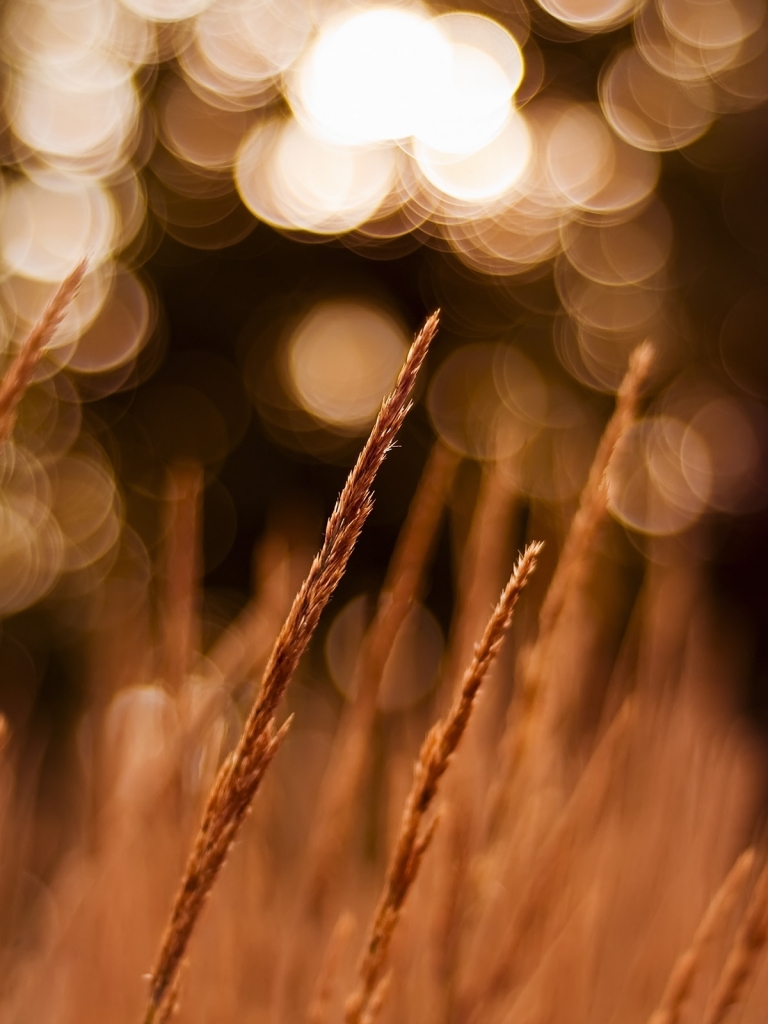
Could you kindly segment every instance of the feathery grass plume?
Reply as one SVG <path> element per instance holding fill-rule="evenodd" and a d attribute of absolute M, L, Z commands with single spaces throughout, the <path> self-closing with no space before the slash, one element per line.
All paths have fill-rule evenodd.
<path fill-rule="evenodd" d="M 635 419 L 642 390 L 652 366 L 654 350 L 650 342 L 644 342 L 632 352 L 627 372 L 618 390 L 615 409 L 603 432 L 575 513 L 539 613 L 539 627 L 537 637 L 524 660 L 519 688 L 513 701 L 501 746 L 500 769 L 492 785 L 487 805 L 486 832 L 491 839 L 498 835 L 508 808 L 510 781 L 517 773 L 533 740 L 532 731 L 534 713 L 538 705 L 555 630 L 568 595 L 578 588 L 598 530 L 607 515 L 608 503 L 607 470 L 618 442 Z"/>
<path fill-rule="evenodd" d="M 373 1000 L 378 990 L 392 937 L 406 897 L 414 881 L 434 833 L 438 818 L 424 826 L 425 817 L 436 795 L 439 783 L 465 731 L 474 707 L 480 686 L 497 654 L 510 623 L 518 597 L 535 567 L 542 543 L 531 543 L 521 555 L 492 615 L 464 677 L 461 689 L 447 716 L 430 730 L 422 746 L 415 768 L 412 786 L 402 815 L 400 829 L 382 893 L 359 967 L 359 985 L 347 1002 L 345 1018 L 347 1024 L 361 1024 L 370 1019 Z"/>
<path fill-rule="evenodd" d="M 648 1024 L 679 1024 L 683 1012 L 692 989 L 696 974 L 705 953 L 720 931 L 740 894 L 752 869 L 755 857 L 754 849 L 750 848 L 740 855 L 709 904 L 688 948 L 675 963 L 657 1009 L 650 1016 Z"/>
<path fill-rule="evenodd" d="M 399 631 L 420 590 L 445 505 L 459 462 L 459 456 L 437 439 L 428 458 L 390 560 L 373 619 L 363 639 L 354 667 L 352 686 L 353 698 L 343 711 L 319 789 L 303 859 L 304 875 L 298 887 L 294 911 L 297 917 L 316 929 L 316 943 L 324 941 L 324 917 L 334 880 L 338 880 L 346 843 L 352 831 L 358 795 L 369 759 L 371 732 L 375 722 L 378 694 L 388 658 Z M 289 940 L 276 987 L 276 1015 L 282 1019 L 288 1014 L 287 1001 L 301 998 L 298 980 L 307 970 L 306 938 L 297 927 Z"/>
<path fill-rule="evenodd" d="M 246 722 L 236 750 L 225 762 L 211 791 L 195 843 L 186 868 L 150 983 L 150 996 L 144 1024 L 165 1020 L 171 1008 L 166 998 L 173 989 L 195 924 L 264 774 L 287 728 L 275 733 L 274 718 L 278 705 L 310 640 L 322 612 L 343 574 L 361 530 L 373 506 L 372 484 L 410 408 L 413 387 L 438 326 L 438 312 L 430 316 L 412 344 L 392 393 L 385 399 L 367 441 L 350 474 L 327 523 L 324 540 L 275 643 L 261 683 L 260 690 Z"/>
<path fill-rule="evenodd" d="M 200 540 L 203 476 L 201 467 L 196 464 L 181 464 L 173 467 L 169 473 L 166 500 L 167 508 L 165 586 L 162 643 L 162 676 L 175 693 L 182 684 L 189 670 L 193 654 L 199 650 L 198 595 L 200 564 Z"/>
<path fill-rule="evenodd" d="M 16 354 L 0 386 L 0 445 L 7 439 L 13 430 L 17 408 L 43 356 L 44 349 L 65 316 L 80 287 L 88 266 L 88 259 L 83 259 L 71 274 L 66 278 Z"/>
<path fill-rule="evenodd" d="M 722 1024 L 736 1005 L 743 1001 L 750 982 L 754 980 L 759 962 L 765 953 L 768 942 L 768 863 L 767 861 L 758 878 L 732 946 L 702 1018 L 703 1024 Z"/>
<path fill-rule="evenodd" d="M 472 655 L 473 647 L 486 624 L 488 609 L 492 607 L 506 574 L 513 517 L 518 495 L 497 461 L 484 466 L 468 532 L 461 555 L 454 612 L 436 699 L 438 711 L 443 712 L 449 708 L 462 681 L 462 673 Z M 464 753 L 449 782 L 451 802 L 471 833 L 470 790 L 461 776 L 468 772 L 486 779 L 494 777 L 496 740 L 489 742 L 509 697 L 500 687 L 493 686 L 475 714 L 472 728 L 464 741 Z M 438 988 L 443 1020 L 452 1020 L 455 984 L 468 915 L 476 905 L 472 886 L 466 874 L 471 860 L 457 856 L 452 874 L 451 889 L 441 910 L 440 969 L 442 981 Z M 471 844 L 468 833 L 464 842 Z"/>
<path fill-rule="evenodd" d="M 290 717 L 277 732 L 272 718 L 245 751 L 237 750 L 227 758 L 213 785 L 166 931 L 156 966 L 150 981 L 150 1001 L 144 1019 L 147 1024 L 164 1024 L 173 1012 L 178 1000 L 180 971 L 191 935 L 203 906 L 250 806 L 251 800 L 291 723 Z"/>
<path fill-rule="evenodd" d="M 324 901 L 331 871 L 348 834 L 355 796 L 363 773 L 368 751 L 368 741 L 375 714 L 377 697 L 387 660 L 398 632 L 419 591 L 426 563 L 433 547 L 438 525 L 458 464 L 458 455 L 437 441 L 434 446 L 413 499 L 389 566 L 374 618 L 364 638 L 353 676 L 354 699 L 342 718 L 320 792 L 314 828 L 308 844 L 307 867 L 307 903 L 312 913 L 317 913 Z"/>

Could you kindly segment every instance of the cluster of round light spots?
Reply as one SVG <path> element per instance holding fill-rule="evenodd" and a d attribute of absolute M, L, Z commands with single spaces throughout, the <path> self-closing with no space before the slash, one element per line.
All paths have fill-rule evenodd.
<path fill-rule="evenodd" d="M 327 21 L 287 75 L 287 95 L 294 116 L 277 115 L 253 127 L 237 156 L 235 175 L 242 199 L 257 216 L 280 228 L 337 234 L 391 219 L 385 235 L 405 234 L 437 209 L 455 207 L 460 220 L 477 213 L 477 208 L 509 194 L 527 170 L 533 145 L 524 115 L 514 108 L 513 99 L 524 74 L 519 43 L 496 22 L 478 15 L 458 13 L 435 18 L 414 7 L 373 7 Z M 397 228 L 390 223 L 394 213 L 400 214 Z"/>
<path fill-rule="evenodd" d="M 264 0 L 256 4 L 248 0 L 220 0 L 206 4 L 206 10 L 195 20 L 191 38 L 182 41 L 179 54 L 184 74 L 192 89 L 215 107 L 233 110 L 254 108 L 273 98 L 278 91 L 279 76 L 289 69 L 303 51 L 314 28 L 311 7 L 302 0 Z"/>
<path fill-rule="evenodd" d="M 378 707 L 385 712 L 401 711 L 414 705 L 431 689 L 437 679 L 444 647 L 442 630 L 434 616 L 421 604 L 414 602 L 396 636 L 385 665 L 378 696 Z M 326 663 L 331 677 L 338 690 L 348 698 L 353 698 L 355 666 L 365 631 L 370 621 L 370 602 L 366 595 L 359 595 L 351 600 L 336 616 L 329 629 L 325 645 Z"/>
<path fill-rule="evenodd" d="M 587 408 L 567 389 L 547 382 L 531 361 L 519 350 L 506 344 L 477 343 L 456 349 L 440 366 L 431 383 L 428 395 L 428 407 L 435 430 L 445 443 L 466 456 L 483 460 L 498 460 L 515 488 L 521 493 L 548 501 L 563 501 L 577 493 L 583 484 L 595 446 L 597 427 Z"/>
<path fill-rule="evenodd" d="M 82 372 L 99 373 L 131 361 L 145 341 L 151 325 L 148 297 L 140 281 L 116 263 L 116 257 L 141 231 L 145 213 L 144 191 L 131 164 L 142 138 L 143 113 L 134 75 L 155 57 L 155 37 L 150 25 L 118 0 L 27 0 L 7 5 L 2 26 L 2 54 L 8 77 L 3 109 L 10 129 L 8 139 L 17 174 L 5 180 L 0 208 L 0 323 L 0 347 L 8 358 L 21 343 L 63 278 L 86 256 L 90 267 L 78 296 L 52 341 L 40 375 L 51 374 L 66 364 Z"/>
<path fill-rule="evenodd" d="M 562 236 L 571 222 L 606 218 L 611 224 L 633 215 L 652 195 L 659 173 L 658 157 L 629 145 L 610 130 L 597 106 L 560 99 L 534 99 L 525 109 L 527 130 L 532 141 L 528 168 L 511 194 L 488 209 L 477 209 L 471 218 L 444 209 L 432 217 L 443 216 L 443 230 L 464 262 L 483 272 L 507 275 L 528 269 L 557 254 L 562 249 Z"/>
<path fill-rule="evenodd" d="M 3 54 L 11 72 L 5 107 L 20 157 L 23 161 L 26 149 L 37 155 L 42 163 L 67 171 L 101 177 L 121 170 L 138 143 L 139 101 L 133 75 L 151 56 L 153 40 L 146 24 L 117 0 L 98 0 L 94 3 L 83 0 L 27 0 L 9 6 L 3 30 Z"/>
<path fill-rule="evenodd" d="M 750 407 L 716 386 L 685 375 L 669 387 L 658 410 L 632 427 L 619 446 L 609 470 L 609 500 L 613 515 L 631 528 L 645 534 L 662 536 L 678 533 L 690 527 L 709 509 L 729 513 L 743 512 L 759 506 L 765 499 L 761 479 L 763 472 L 760 439 L 765 430 L 764 413 L 757 407 Z"/>
<path fill-rule="evenodd" d="M 589 222 L 570 221 L 561 231 L 562 253 L 555 263 L 555 282 L 566 318 L 560 319 L 555 330 L 557 348 L 562 362 L 573 376 L 597 390 L 614 391 L 625 371 L 629 352 L 648 335 L 662 341 L 667 331 L 668 310 L 665 268 L 672 251 L 671 221 L 663 205 L 654 199 L 618 218 L 596 218 Z"/>
<path fill-rule="evenodd" d="M 258 125 L 245 141 L 239 153 L 235 176 L 240 195 L 250 210 L 262 219 L 276 227 L 309 231 L 320 234 L 336 235 L 353 229 L 373 216 L 394 185 L 396 173 L 396 155 L 394 149 L 341 146 L 309 133 L 295 120 L 275 119 Z"/>
<path fill-rule="evenodd" d="M 154 214 L 183 243 L 216 249 L 240 241 L 258 218 L 282 230 L 328 236 L 356 232 L 367 245 L 411 233 L 448 243 L 474 270 L 507 275 L 527 270 L 561 251 L 563 225 L 595 215 L 629 214 L 651 194 L 659 172 L 655 152 L 686 145 L 700 136 L 722 110 L 760 102 L 768 93 L 763 77 L 766 36 L 763 0 L 587 0 L 541 0 L 549 14 L 585 33 L 602 32 L 632 20 L 635 44 L 613 56 L 601 75 L 600 105 L 536 94 L 544 73 L 526 77 L 524 51 L 531 26 L 522 5 L 505 17 L 509 30 L 489 17 L 467 12 L 436 15 L 420 4 L 311 5 L 296 0 L 16 0 L 7 9 L 3 48 L 10 75 L 6 111 L 19 166 L 37 191 L 10 198 L 14 223 L 25 200 L 39 207 L 49 234 L 20 252 L 12 230 L 3 255 L 13 271 L 52 281 L 85 244 L 95 261 L 113 258 L 141 227 L 145 198 L 130 167 L 150 159 L 149 200 Z M 149 82 L 154 64 L 175 57 L 178 75 L 165 75 L 154 101 L 157 117 L 148 119 L 136 81 Z M 54 208 L 66 188 L 45 173 L 70 180 L 67 205 L 86 212 L 67 226 Z M 522 85 L 526 102 L 515 102 Z M 94 204 L 114 209 L 95 213 Z"/>
<path fill-rule="evenodd" d="M 462 11 L 437 16 L 419 4 L 312 5 L 292 0 L 14 0 L 5 16 L 3 54 L 10 73 L 5 107 L 17 162 L 37 190 L 26 199 L 40 208 L 55 239 L 32 244 L 26 254 L 10 241 L 3 256 L 17 272 L 50 281 L 84 244 L 93 260 L 110 259 L 125 245 L 124 217 L 133 231 L 140 228 L 143 204 L 128 164 L 140 165 L 151 151 L 155 121 L 147 118 L 137 84 L 157 62 L 175 58 L 179 76 L 166 76 L 155 100 L 161 145 L 152 154 L 151 208 L 180 241 L 212 249 L 237 242 L 253 223 L 241 207 L 280 229 L 329 235 L 356 231 L 375 242 L 418 230 L 447 240 L 467 263 L 482 272 L 511 274 L 535 265 L 559 252 L 561 226 L 586 214 L 630 211 L 653 190 L 659 168 L 649 154 L 686 145 L 700 136 L 723 109 L 752 105 L 768 95 L 763 73 L 767 40 L 763 0 L 540 0 L 550 15 L 586 33 L 606 31 L 632 20 L 635 44 L 613 56 L 601 75 L 600 108 L 572 100 L 535 97 L 539 75 L 526 82 L 523 52 L 531 26 L 522 6 L 507 18 L 510 30 L 488 17 Z M 69 208 L 87 207 L 87 215 L 66 227 L 41 190 L 61 195 L 63 186 L 44 177 L 47 170 L 73 181 Z M 114 205 L 112 233 L 93 221 L 94 194 L 74 195 L 81 184 Z M 124 210 L 116 192 L 133 192 L 133 209 Z M 14 218 L 25 199 L 13 195 Z M 522 84 L 526 102 L 515 103 Z"/>
<path fill-rule="evenodd" d="M 67 594 L 90 592 L 104 580 L 118 552 L 122 522 L 122 508 L 112 470 L 103 452 L 91 442 L 82 442 L 74 449 L 81 427 L 80 399 L 70 379 L 61 374 L 40 380 L 29 389 L 21 405 L 12 440 L 4 442 L 0 455 L 0 616 L 12 614 L 39 600 L 57 585 L 65 587 Z"/>
<path fill-rule="evenodd" d="M 139 232 L 144 218 L 143 190 L 128 164 L 139 139 L 140 105 L 133 75 L 152 56 L 154 41 L 146 23 L 116 0 L 33 1 L 6 5 L 1 50 L 9 76 L 3 109 L 10 128 L 9 140 L 18 173 L 4 180 L 0 208 L 0 348 L 5 366 L 39 318 L 60 283 L 86 255 L 90 266 L 79 292 L 50 343 L 33 385 L 21 404 L 13 438 L 0 450 L 0 547 L 0 614 L 7 615 L 34 603 L 64 579 L 70 592 L 90 589 L 105 576 L 118 549 L 122 512 L 112 472 L 101 452 L 92 447 L 74 452 L 81 424 L 79 395 L 70 378 L 56 374 L 64 365 L 83 374 L 101 374 L 130 364 L 152 328 L 152 308 L 143 284 L 114 258 Z"/>
<path fill-rule="evenodd" d="M 111 278 L 109 290 L 96 316 L 79 336 L 73 351 L 65 363 L 69 368 L 82 374 L 98 374 L 122 368 L 130 370 L 133 362 L 144 342 L 151 332 L 154 321 L 154 312 L 146 290 L 135 274 L 118 265 Z"/>
<path fill-rule="evenodd" d="M 513 349 L 500 345 L 479 343 L 458 348 L 444 361 L 432 379 L 428 395 L 428 408 L 436 431 L 445 442 L 463 455 L 484 460 L 508 457 L 518 453 L 526 442 L 542 428 L 546 403 L 546 386 L 535 367 Z M 514 382 L 515 396 L 524 398 L 521 412 L 520 401 L 512 401 L 507 385 L 508 376 Z M 514 363 L 515 374 L 505 372 L 509 360 Z"/>
<path fill-rule="evenodd" d="M 142 111 L 134 74 L 155 57 L 154 33 L 146 21 L 117 0 L 26 0 L 6 5 L 2 30 L 2 55 L 7 71 L 4 111 L 16 174 L 2 178 L 0 209 L 0 353 L 5 367 L 36 323 L 61 282 L 86 255 L 90 266 L 79 292 L 49 344 L 34 383 L 23 399 L 13 437 L 0 450 L 0 615 L 9 615 L 36 602 L 60 582 L 69 594 L 93 589 L 107 574 L 119 546 L 122 512 L 112 472 L 100 451 L 73 451 L 81 425 L 79 396 L 71 378 L 57 374 L 62 367 L 103 381 L 102 393 L 122 383 L 153 327 L 153 308 L 144 284 L 115 258 L 141 231 L 145 213 L 144 191 L 131 162 L 141 141 Z"/>
<path fill-rule="evenodd" d="M 476 343 L 458 348 L 441 363 L 430 385 L 427 401 L 433 425 L 442 441 L 465 456 L 486 461 L 495 460 L 516 491 L 542 501 L 560 503 L 576 496 L 585 482 L 601 430 L 587 406 L 573 391 L 545 378 L 522 352 L 506 343 Z M 614 516 L 634 530 L 649 535 L 671 535 L 689 528 L 708 510 L 731 513 L 753 509 L 766 499 L 760 482 L 763 470 L 760 440 L 765 431 L 764 415 L 758 406 L 751 407 L 712 384 L 686 378 L 673 381 L 652 413 L 631 427 L 612 461 L 609 477 L 610 506 Z"/>
<path fill-rule="evenodd" d="M 603 73 L 600 92 L 603 109 L 612 129 L 634 146 L 654 152 L 682 148 L 702 136 L 722 110 L 743 108 L 768 95 L 765 74 L 766 25 L 764 5 L 757 0 L 659 0 L 646 4 L 634 22 L 635 43 L 617 54 Z"/>
<path fill-rule="evenodd" d="M 110 262 L 96 266 L 88 273 L 76 298 L 48 346 L 45 359 L 38 370 L 38 379 L 50 375 L 65 367 L 82 374 L 102 375 L 121 366 L 124 379 L 130 372 L 135 358 L 154 327 L 154 308 L 144 284 L 130 271 L 119 264 Z M 0 330 L 0 344 L 7 360 L 23 341 L 39 318 L 56 290 L 56 283 L 14 273 L 0 284 L 0 304 L 3 326 Z"/>
<path fill-rule="evenodd" d="M 297 113 L 306 117 L 314 129 L 337 141 L 349 144 L 366 144 L 400 140 L 417 135 L 421 122 L 426 119 L 441 79 L 446 75 L 451 63 L 450 44 L 435 27 L 435 22 L 417 11 L 394 7 L 375 7 L 329 22 L 295 69 L 293 84 L 293 106 Z"/>
<path fill-rule="evenodd" d="M 636 530 L 653 535 L 665 535 L 677 533 L 688 527 L 700 517 L 706 505 L 710 490 L 711 470 L 707 449 L 696 432 L 677 419 L 664 415 L 643 420 L 628 432 L 613 462 L 610 475 L 609 500 L 615 516 Z"/>
<path fill-rule="evenodd" d="M 115 208 L 106 190 L 97 182 L 74 178 L 60 172 L 48 171 L 33 178 L 20 178 L 7 189 L 2 215 L 2 252 L 5 265 L 10 272 L 33 280 L 59 282 L 73 271 L 86 252 L 96 268 L 105 261 L 113 246 L 117 229 Z"/>
<path fill-rule="evenodd" d="M 0 614 L 8 615 L 27 607 L 45 595 L 64 573 L 76 579 L 79 587 L 93 586 L 95 576 L 102 578 L 110 567 L 120 534 L 121 507 L 111 472 L 102 459 L 90 454 L 65 454 L 57 458 L 34 453 L 23 445 L 6 442 L 0 455 Z"/>
<path fill-rule="evenodd" d="M 86 253 L 91 269 L 39 372 L 50 388 L 36 411 L 59 437 L 72 404 L 52 380 L 60 367 L 122 383 L 154 323 L 151 299 L 138 277 L 118 260 L 128 245 L 138 251 L 148 204 L 169 233 L 186 244 L 218 249 L 242 239 L 258 218 L 281 230 L 323 236 L 349 235 L 366 246 L 410 234 L 453 250 L 472 270 L 508 277 L 554 260 L 557 293 L 564 312 L 555 329 L 556 350 L 568 372 L 594 389 L 614 390 L 637 341 L 670 331 L 666 273 L 672 242 L 668 215 L 654 196 L 662 152 L 695 142 L 724 111 L 747 108 L 768 98 L 765 0 L 538 0 L 547 13 L 585 35 L 632 23 L 632 44 L 612 53 L 600 75 L 598 103 L 539 88 L 547 80 L 541 56 L 529 42 L 530 18 L 520 3 L 499 22 L 475 13 L 436 14 L 418 3 L 309 4 L 293 0 L 9 0 L 4 14 L 0 47 L 7 79 L 3 110 L 14 173 L 0 182 L 0 347 L 9 359 L 62 279 Z M 437 432 L 466 455 L 503 459 L 521 490 L 553 500 L 575 493 L 591 450 L 596 426 L 572 394 L 545 383 L 520 352 L 486 344 L 461 349 L 444 363 L 429 395 Z M 319 434 L 346 436 L 365 430 L 394 377 L 406 344 L 402 328 L 379 311 L 351 302 L 316 309 L 294 330 L 275 366 L 276 390 L 257 400 L 267 422 L 316 453 Z M 723 468 L 716 436 L 753 437 L 756 427 L 723 397 L 683 412 L 666 409 L 632 436 L 647 476 L 614 490 L 617 514 L 642 525 L 640 495 L 677 511 L 652 529 L 666 532 L 741 491 Z M 724 340 L 723 362 L 736 383 L 749 391 L 749 353 Z M 507 368 L 513 364 L 539 405 L 521 402 Z M 50 505 L 49 516 L 62 540 L 67 532 Z M 148 100 L 160 64 L 159 86 Z"/>

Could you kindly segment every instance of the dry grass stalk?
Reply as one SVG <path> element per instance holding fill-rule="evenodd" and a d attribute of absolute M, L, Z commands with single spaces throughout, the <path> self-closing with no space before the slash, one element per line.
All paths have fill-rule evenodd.
<path fill-rule="evenodd" d="M 524 985 L 516 992 L 508 1005 L 504 1006 L 499 1013 L 490 1014 L 485 1011 L 478 1018 L 489 1024 L 544 1024 L 549 1021 L 579 1020 L 582 1004 L 589 1001 L 589 982 L 593 966 L 590 961 L 594 943 L 595 920 L 601 899 L 601 884 L 599 878 L 580 898 L 563 923 L 555 937 L 544 947 Z M 579 979 L 579 984 L 569 991 L 575 979 Z"/>
<path fill-rule="evenodd" d="M 220 712 L 222 692 L 231 692 L 250 674 L 263 667 L 291 604 L 290 582 L 293 576 L 294 560 L 286 543 L 277 537 L 269 537 L 258 551 L 256 561 L 256 593 L 232 623 L 222 633 L 207 653 L 205 664 L 212 678 L 220 684 L 212 687 L 206 698 L 194 708 L 190 720 L 185 723 L 184 743 L 189 752 L 201 743 Z"/>
<path fill-rule="evenodd" d="M 280 701 L 324 609 L 343 574 L 364 523 L 373 507 L 372 484 L 409 410 L 412 390 L 438 325 L 438 313 L 431 315 L 414 341 L 393 390 L 385 400 L 368 439 L 347 480 L 327 524 L 323 543 L 280 631 L 262 679 L 260 691 L 248 717 L 238 746 L 222 768 L 212 789 L 151 978 L 149 1003 L 144 1024 L 164 1019 L 169 994 L 180 969 L 196 921 L 286 727 L 274 734 L 274 717 Z"/>
<path fill-rule="evenodd" d="M 342 719 L 321 788 L 313 833 L 309 840 L 307 860 L 307 905 L 312 913 L 318 913 L 324 902 L 331 873 L 348 835 L 355 799 L 367 759 L 370 731 L 375 717 L 376 701 L 387 660 L 398 632 L 419 592 L 424 572 L 458 463 L 458 457 L 438 441 L 434 446 L 424 471 L 391 560 L 373 621 L 366 634 L 355 669 L 353 683 L 354 699 Z"/>
<path fill-rule="evenodd" d="M 169 474 L 167 496 L 167 542 L 164 616 L 162 641 L 163 647 L 162 676 L 175 693 L 181 686 L 189 670 L 193 654 L 199 649 L 198 592 L 200 557 L 200 527 L 203 480 L 202 468 L 198 465 L 176 465 Z"/>
<path fill-rule="evenodd" d="M 463 669 L 472 656 L 473 646 L 487 622 L 487 610 L 492 607 L 503 581 L 504 568 L 508 563 L 511 529 L 517 494 L 497 462 L 484 466 L 468 533 L 462 551 L 451 630 L 436 700 L 439 710 L 447 710 L 461 685 Z M 464 858 L 457 851 L 452 878 L 441 912 L 441 935 L 437 946 L 440 950 L 437 970 L 441 978 L 438 988 L 442 1021 L 451 1020 L 456 996 L 455 985 L 467 920 L 477 905 L 466 876 L 468 849 Z M 495 741 L 491 743 L 500 710 L 506 703 L 507 695 L 494 686 L 474 717 L 473 726 L 465 740 L 465 752 L 450 781 L 451 797 L 467 831 L 462 840 L 466 846 L 470 846 L 471 820 L 470 786 L 460 776 L 469 772 L 476 786 L 478 777 L 494 779 Z"/>
<path fill-rule="evenodd" d="M 546 666 L 552 650 L 554 633 L 568 595 L 580 587 L 583 570 L 593 549 L 597 532 L 607 515 L 608 499 L 607 471 L 618 442 L 635 419 L 641 394 L 652 364 L 654 352 L 651 343 L 645 342 L 633 351 L 627 372 L 618 390 L 615 409 L 603 432 L 552 578 L 541 606 L 537 639 L 524 659 L 518 693 L 514 701 L 501 747 L 501 767 L 491 787 L 486 818 L 487 834 L 492 838 L 498 835 L 509 809 L 510 780 L 517 775 L 531 745 L 540 742 L 533 737 L 533 721 L 546 673 Z"/>
<path fill-rule="evenodd" d="M 200 913 L 249 808 L 252 798 L 290 725 L 291 718 L 275 733 L 273 718 L 263 733 L 257 736 L 246 752 L 236 751 L 225 762 L 212 788 L 187 866 L 150 984 L 150 1002 L 144 1019 L 147 1024 L 164 1024 L 173 1012 L 178 1000 L 180 970 L 191 935 Z"/>
<path fill-rule="evenodd" d="M 488 609 L 492 607 L 504 579 L 502 567 L 509 556 L 508 545 L 510 521 L 515 495 L 506 477 L 496 462 L 484 468 L 468 535 L 462 552 L 453 622 L 441 684 L 442 708 L 448 708 L 461 682 L 463 669 L 471 655 L 473 645 L 485 625 Z"/>
<path fill-rule="evenodd" d="M 16 354 L 5 377 L 0 385 L 0 444 L 7 440 L 13 429 L 17 408 L 42 358 L 46 346 L 67 313 L 79 289 L 89 263 L 84 259 L 64 281 Z"/>
<path fill-rule="evenodd" d="M 360 964 L 358 988 L 348 1000 L 345 1017 L 347 1024 L 360 1024 L 368 1020 L 372 1002 L 379 985 L 394 931 L 407 895 L 414 881 L 437 824 L 437 818 L 425 827 L 425 818 L 436 795 L 439 783 L 465 731 L 474 707 L 480 686 L 499 650 L 521 591 L 535 567 L 542 544 L 532 543 L 521 555 L 492 615 L 464 678 L 461 689 L 448 715 L 431 729 L 423 743 L 415 769 L 413 782 L 402 817 L 400 831 L 390 863 L 384 887 Z"/>
<path fill-rule="evenodd" d="M 442 874 L 439 899 L 433 901 L 434 908 L 428 937 L 429 947 L 433 951 L 433 972 L 435 983 L 434 1003 L 435 1007 L 434 1021 L 446 1024 L 455 1020 L 458 997 L 458 980 L 464 930 L 476 908 L 472 901 L 473 889 L 469 872 L 471 861 L 471 814 L 473 798 L 472 791 L 466 782 L 454 776 L 451 803 L 442 816 L 447 820 L 443 838 L 445 844 L 442 857 Z"/>
<path fill-rule="evenodd" d="M 563 891 L 576 834 L 585 822 L 598 822 L 618 773 L 621 755 L 626 745 L 628 735 L 637 715 L 635 701 L 627 700 L 607 727 L 567 803 L 536 853 L 530 872 L 505 931 L 499 936 L 497 921 L 491 920 L 479 936 L 480 956 L 471 958 L 469 988 L 462 1001 L 466 1011 L 461 1019 L 481 1019 L 487 1005 L 503 997 L 515 980 L 525 973 L 520 961 L 533 950 L 531 935 L 537 925 L 544 922 Z M 480 1009 L 479 1016 L 471 1017 L 470 1011 L 472 1007 Z M 494 935 L 488 934 L 489 925 Z"/>
<path fill-rule="evenodd" d="M 361 1019 L 361 1024 L 372 1024 L 377 1018 L 383 1005 L 392 983 L 392 972 L 388 971 L 378 982 L 372 994 L 365 1013 Z"/>
<path fill-rule="evenodd" d="M 603 432 L 575 513 L 539 614 L 539 634 L 544 637 L 551 631 L 564 606 L 568 594 L 580 581 L 580 574 L 592 548 L 596 534 L 607 513 L 608 493 L 607 471 L 618 442 L 635 419 L 642 391 L 652 366 L 654 351 L 651 342 L 644 342 L 635 349 L 631 356 L 627 372 L 617 392 L 615 409 Z"/>
<path fill-rule="evenodd" d="M 270 535 L 257 548 L 254 559 L 254 595 L 234 620 L 220 635 L 207 653 L 207 659 L 221 679 L 223 687 L 231 691 L 250 674 L 256 665 L 265 662 L 279 630 L 289 610 L 292 596 L 291 583 L 294 573 L 296 558 L 285 539 L 275 535 Z"/>
<path fill-rule="evenodd" d="M 325 1024 L 329 1017 L 333 1000 L 335 996 L 338 978 L 339 964 L 343 950 L 351 935 L 354 925 L 354 916 L 348 911 L 343 911 L 334 927 L 318 977 L 307 1015 L 307 1024 Z"/>
<path fill-rule="evenodd" d="M 735 939 L 702 1018 L 703 1024 L 720 1024 L 728 1018 L 732 1009 L 743 1001 L 750 982 L 754 980 L 760 960 L 765 953 L 768 942 L 768 863 L 766 863 L 759 876 Z"/>
<path fill-rule="evenodd" d="M 754 864 L 754 849 L 747 849 L 737 860 L 708 906 L 688 948 L 679 958 L 674 966 L 658 1006 L 649 1019 L 648 1024 L 678 1024 L 690 995 L 697 971 L 707 950 L 720 932 L 732 908 L 739 896 Z"/>

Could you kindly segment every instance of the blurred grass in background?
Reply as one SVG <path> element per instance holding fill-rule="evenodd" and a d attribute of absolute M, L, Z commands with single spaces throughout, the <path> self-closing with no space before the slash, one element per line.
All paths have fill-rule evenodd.
<path fill-rule="evenodd" d="M 199 551 L 189 572 L 197 594 L 188 649 L 208 656 L 267 579 L 285 596 L 321 528 L 417 326 L 439 305 L 442 327 L 399 449 L 383 466 L 372 518 L 309 655 L 306 685 L 333 716 L 346 698 L 353 655 L 435 436 L 461 458 L 414 625 L 413 646 L 426 654 L 410 696 L 379 715 L 385 736 L 409 710 L 423 719 L 462 595 L 460 569 L 491 475 L 513 496 L 499 526 L 503 551 L 532 536 L 548 540 L 542 576 L 551 572 L 631 351 L 649 337 L 658 355 L 642 413 L 612 465 L 609 525 L 601 536 L 587 595 L 603 644 L 586 718 L 596 718 L 616 652 L 631 641 L 633 608 L 652 574 L 683 565 L 712 603 L 730 662 L 726 680 L 740 714 L 768 724 L 768 531 L 768 354 L 768 17 L 763 0 L 607 0 L 418 6 L 260 0 L 8 0 L 3 9 L 0 222 L 0 345 L 6 368 L 61 280 L 87 255 L 90 272 L 21 405 L 14 435 L 0 456 L 0 707 L 18 744 L 38 822 L 26 871 L 47 884 L 88 812 L 82 715 L 164 678 L 170 553 L 185 472 L 199 483 Z"/>

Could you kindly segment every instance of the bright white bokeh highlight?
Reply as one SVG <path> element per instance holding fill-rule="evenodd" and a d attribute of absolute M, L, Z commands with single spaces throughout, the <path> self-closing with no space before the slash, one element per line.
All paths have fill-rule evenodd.
<path fill-rule="evenodd" d="M 430 106 L 437 102 L 438 85 L 451 74 L 452 47 L 431 19 L 406 9 L 385 7 L 368 10 L 326 27 L 297 68 L 295 87 L 299 112 L 304 111 L 317 130 L 340 142 L 359 144 L 402 139 L 412 136 L 423 121 Z"/>
<path fill-rule="evenodd" d="M 447 196 L 469 203 L 485 202 L 501 196 L 513 189 L 523 176 L 529 163 L 532 149 L 532 139 L 523 115 L 516 112 L 507 117 L 505 126 L 488 144 L 472 152 L 458 155 L 437 151 L 417 141 L 414 152 L 419 167 L 429 182 Z"/>
<path fill-rule="evenodd" d="M 425 94 L 421 120 L 414 133 L 420 142 L 433 149 L 449 154 L 468 154 L 484 147 L 501 132 L 507 122 L 513 97 L 520 85 L 523 75 L 523 57 L 517 42 L 501 25 L 483 16 L 465 13 L 452 13 L 435 19 L 434 24 L 449 43 L 451 50 L 449 62 L 440 66 L 437 73 L 442 75 Z"/>

